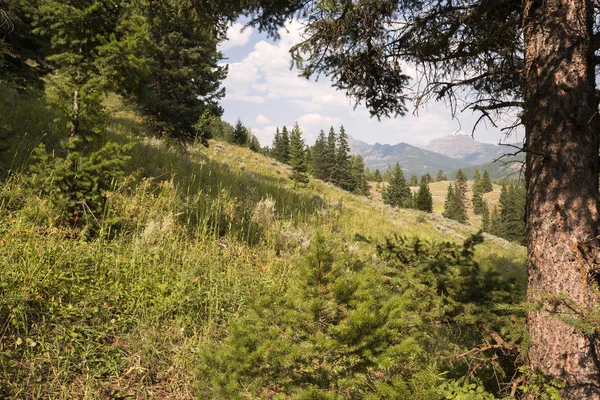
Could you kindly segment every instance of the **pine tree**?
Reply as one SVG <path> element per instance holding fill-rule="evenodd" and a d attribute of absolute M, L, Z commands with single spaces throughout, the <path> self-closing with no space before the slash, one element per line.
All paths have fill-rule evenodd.
<path fill-rule="evenodd" d="M 481 181 L 481 175 L 478 169 L 475 169 L 473 177 L 473 182 L 474 188 L 478 185 L 480 185 Z"/>
<path fill-rule="evenodd" d="M 427 178 L 422 178 L 420 184 L 419 189 L 415 196 L 414 204 L 416 209 L 430 213 L 433 211 L 433 204 L 432 195 L 427 182 Z"/>
<path fill-rule="evenodd" d="M 142 31 L 147 32 L 147 41 L 137 44 L 149 66 L 148 75 L 140 89 L 135 92 L 138 105 L 149 116 L 157 134 L 162 137 L 167 136 L 186 141 L 194 138 L 193 126 L 204 112 L 221 117 L 223 111 L 218 103 L 225 93 L 221 84 L 227 73 L 226 67 L 220 64 L 223 55 L 217 50 L 217 45 L 224 37 L 224 19 L 208 6 L 193 2 L 184 2 L 177 0 L 139 0 L 137 4 L 139 13 L 146 21 Z"/>
<path fill-rule="evenodd" d="M 272 145 L 270 153 L 272 157 L 276 160 L 281 162 L 281 157 L 279 153 L 280 152 L 281 140 L 281 134 L 278 126 L 276 130 L 272 143 Z"/>
<path fill-rule="evenodd" d="M 483 232 L 490 232 L 491 230 L 491 225 L 489 209 L 487 202 L 487 201 L 483 200 L 482 203 L 481 209 L 482 221 L 482 228 L 481 228 Z"/>
<path fill-rule="evenodd" d="M 474 173 L 474 179 L 472 189 L 472 199 L 473 211 L 476 216 L 482 214 L 483 208 L 482 209 L 483 201 L 483 191 L 481 183 L 482 182 L 481 177 L 479 170 L 476 169 Z"/>
<path fill-rule="evenodd" d="M 428 184 L 433 182 L 433 178 L 432 178 L 431 174 L 427 173 L 423 176 L 425 176 L 426 182 Z"/>
<path fill-rule="evenodd" d="M 444 211 L 442 215 L 447 218 L 463 223 L 467 220 L 466 216 L 466 212 L 461 194 L 460 188 L 457 183 L 453 184 L 451 183 L 449 186 L 444 205 Z"/>
<path fill-rule="evenodd" d="M 250 134 L 249 147 L 250 150 L 257 153 L 261 153 L 262 151 L 262 147 L 261 149 L 260 143 L 256 137 L 252 134 Z"/>
<path fill-rule="evenodd" d="M 499 212 L 495 234 L 507 240 L 522 243 L 525 236 L 524 216 L 525 200 L 525 191 L 522 185 L 518 186 L 513 184 L 503 184 L 502 187 L 499 202 Z"/>
<path fill-rule="evenodd" d="M 307 184 L 309 181 L 307 170 L 308 170 L 306 160 L 305 146 L 301 130 L 297 122 L 291 131 L 290 140 L 290 165 L 292 168 L 292 173 L 290 177 L 294 182 L 294 186 L 295 188 L 298 184 L 303 185 Z"/>
<path fill-rule="evenodd" d="M 493 186 L 490 179 L 489 174 L 487 170 L 484 170 L 483 175 L 481 181 L 481 188 L 483 193 L 493 192 Z"/>
<path fill-rule="evenodd" d="M 361 195 L 367 196 L 370 194 L 370 190 L 367 178 L 365 166 L 363 159 L 360 155 L 356 155 L 351 157 L 351 169 L 352 187 L 352 192 Z"/>
<path fill-rule="evenodd" d="M 383 182 L 383 178 L 381 173 L 379 169 L 376 169 L 374 173 L 373 174 L 373 180 L 378 183 Z"/>
<path fill-rule="evenodd" d="M 324 157 L 325 165 L 324 163 L 325 175 L 325 181 L 332 182 L 333 180 L 333 174 L 335 162 L 337 148 L 336 147 L 337 137 L 333 126 L 331 126 L 328 134 L 327 139 L 326 145 L 324 153 Z"/>
<path fill-rule="evenodd" d="M 436 175 L 436 182 L 444 181 L 447 180 L 447 179 L 443 171 L 444 170 L 439 169 Z"/>
<path fill-rule="evenodd" d="M 233 144 L 244 146 L 248 144 L 249 138 L 249 134 L 247 128 L 242 124 L 241 120 L 238 119 L 233 131 L 231 140 Z"/>
<path fill-rule="evenodd" d="M 328 176 L 326 154 L 326 146 L 327 146 L 325 134 L 323 130 L 321 130 L 312 148 L 311 157 L 311 167 L 313 176 L 318 179 L 325 180 Z"/>
<path fill-rule="evenodd" d="M 410 185 L 411 186 L 413 187 L 419 185 L 419 183 L 417 175 L 414 174 L 411 176 Z"/>
<path fill-rule="evenodd" d="M 333 167 L 333 178 L 332 182 L 337 186 L 345 190 L 352 191 L 352 185 L 350 171 L 350 150 L 346 134 L 343 126 L 341 126 L 337 140 L 335 156 L 335 163 Z"/>
<path fill-rule="evenodd" d="M 464 202 L 466 198 L 467 188 L 467 177 L 462 170 L 463 169 L 459 169 L 456 174 L 455 177 L 455 181 L 457 189 L 458 188 L 460 195 Z"/>
<path fill-rule="evenodd" d="M 406 181 L 402 170 L 398 162 L 389 175 L 389 185 L 383 193 L 382 195 L 384 203 L 396 207 L 410 207 L 412 202 L 412 193 Z"/>
<path fill-rule="evenodd" d="M 290 136 L 287 127 L 284 125 L 281 132 L 281 140 L 279 150 L 278 150 L 280 158 L 279 161 L 285 164 L 290 164 Z"/>
<path fill-rule="evenodd" d="M 30 9 L 33 19 L 34 33 L 49 38 L 53 48 L 48 60 L 56 66 L 56 73 L 47 77 L 53 88 L 50 98 L 64 113 L 70 121 L 70 136 L 74 137 L 84 133 L 96 133 L 102 117 L 102 94 L 111 89 L 117 89 L 120 82 L 114 82 L 103 73 L 111 66 L 128 61 L 120 58 L 114 59 L 112 42 L 119 40 L 117 29 L 125 13 L 123 3 L 117 0 L 100 0 L 92 2 L 72 2 L 61 0 L 48 0 L 40 3 L 38 7 Z M 132 81 L 141 73 L 132 69 Z M 128 54 L 131 60 L 140 61 L 132 54 Z"/>

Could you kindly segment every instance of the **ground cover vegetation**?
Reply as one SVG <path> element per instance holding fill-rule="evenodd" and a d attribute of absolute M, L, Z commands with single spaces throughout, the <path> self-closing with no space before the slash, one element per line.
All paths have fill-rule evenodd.
<path fill-rule="evenodd" d="M 265 8 L 250 3 L 251 23 L 271 33 L 288 18 L 295 16 L 306 20 L 304 37 L 292 50 L 293 59 L 306 77 L 325 74 L 331 77 L 334 85 L 368 108 L 375 117 L 406 114 L 408 101 L 446 100 L 455 111 L 467 109 L 480 113 L 480 120 L 494 124 L 504 116 L 516 116 L 514 127 L 522 125 L 525 131 L 526 177 L 526 241 L 528 248 L 529 302 L 538 305 L 528 313 L 529 366 L 551 380 L 561 380 L 565 385 L 560 394 L 566 399 L 600 399 L 597 358 L 598 336 L 581 327 L 595 324 L 598 300 L 595 284 L 598 226 L 598 101 L 596 82 L 599 7 L 594 0 L 504 1 L 465 0 L 459 3 L 444 1 L 402 1 L 344 0 L 313 3 L 298 0 L 290 2 L 275 1 Z M 408 76 L 402 72 L 406 61 L 417 71 L 421 83 L 415 92 Z M 561 307 L 548 299 L 567 298 Z"/>
<path fill-rule="evenodd" d="M 225 75 L 216 46 L 224 37 L 228 23 L 242 11 L 255 12 L 260 2 L 151 2 L 10 0 L 1 3 L 0 137 L 3 175 L 0 190 L 0 396 L 10 398 L 124 398 L 129 397 L 184 398 L 434 398 L 445 399 L 514 397 L 523 394 L 550 398 L 583 390 L 571 388 L 570 376 L 549 375 L 523 365 L 526 346 L 524 248 L 478 233 L 473 229 L 427 212 L 398 209 L 350 193 L 365 194 L 366 171 L 361 160 L 350 157 L 344 128 L 321 138 L 321 151 L 333 150 L 333 166 L 313 162 L 318 152 L 305 146 L 297 125 L 287 136 L 290 167 L 256 153 L 263 151 L 240 121 L 234 127 L 220 120 L 221 81 Z M 273 1 L 252 21 L 264 29 L 275 28 L 296 9 L 293 3 Z M 397 98 L 401 85 L 380 103 L 376 92 L 353 92 L 375 109 L 404 106 Z M 405 77 L 377 68 L 359 76 L 381 78 L 386 85 L 403 84 Z M 574 317 L 564 321 L 591 336 L 594 324 Z M 305 175 L 322 169 L 339 189 Z M 577 307 L 568 297 L 551 297 L 552 305 Z M 519 189 L 504 189 L 507 208 Z M 465 198 L 464 184 L 458 181 L 453 190 Z M 400 167 L 388 177 L 404 179 Z"/>

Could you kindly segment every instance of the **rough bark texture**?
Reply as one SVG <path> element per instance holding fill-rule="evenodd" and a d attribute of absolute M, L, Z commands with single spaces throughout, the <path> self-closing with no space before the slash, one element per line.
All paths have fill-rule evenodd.
<path fill-rule="evenodd" d="M 71 118 L 70 136 L 73 137 L 77 136 L 78 132 L 79 122 L 79 91 L 75 89 L 73 96 L 73 114 Z"/>
<path fill-rule="evenodd" d="M 582 309 L 597 306 L 596 290 L 587 280 L 590 267 L 583 259 L 577 244 L 597 236 L 598 214 L 598 127 L 597 104 L 594 98 L 595 80 L 592 45 L 592 0 L 523 0 L 523 22 L 525 45 L 525 122 L 528 149 L 526 174 L 528 183 L 527 237 L 528 245 L 528 301 L 535 302 L 550 296 L 564 294 Z M 584 336 L 559 318 L 577 313 L 565 305 L 552 307 L 548 305 L 541 310 L 529 312 L 527 324 L 530 335 L 529 363 L 532 367 L 542 371 L 547 377 L 563 380 L 567 385 L 563 392 L 563 399 L 600 399 L 600 372 L 596 366 L 596 339 Z"/>

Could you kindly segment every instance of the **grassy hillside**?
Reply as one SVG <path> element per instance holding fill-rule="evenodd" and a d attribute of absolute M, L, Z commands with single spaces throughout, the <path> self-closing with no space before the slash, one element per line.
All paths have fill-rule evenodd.
<path fill-rule="evenodd" d="M 248 150 L 212 140 L 209 147 L 191 146 L 184 148 L 145 138 L 143 120 L 113 97 L 107 103 L 110 118 L 103 140 L 130 144 L 126 176 L 105 193 L 109 205 L 104 216 L 90 216 L 88 225 L 68 225 L 60 217 L 60 209 L 27 172 L 18 173 L 0 186 L 0 398 L 160 398 L 183 399 L 208 396 L 201 388 L 205 380 L 197 365 L 206 365 L 206 350 L 221 344 L 260 298 L 279 298 L 298 289 L 298 272 L 319 236 L 339 260 L 361 259 L 363 264 L 381 265 L 375 244 L 392 235 L 418 236 L 426 242 L 461 242 L 477 228 L 448 221 L 439 215 L 389 208 L 375 196 L 371 199 L 353 195 L 314 179 L 305 187 L 294 191 L 287 166 Z M 477 247 L 475 258 L 483 270 L 514 278 L 513 292 L 523 294 L 525 282 L 524 271 L 525 250 L 521 247 L 487 235 L 485 243 Z M 445 193 L 446 182 L 432 184 L 437 211 Z"/>

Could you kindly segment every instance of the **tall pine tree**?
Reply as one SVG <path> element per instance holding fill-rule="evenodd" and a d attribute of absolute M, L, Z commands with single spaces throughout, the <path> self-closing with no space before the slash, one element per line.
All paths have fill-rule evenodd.
<path fill-rule="evenodd" d="M 329 160 L 326 159 L 326 150 L 327 144 L 325 134 L 323 130 L 321 130 L 312 148 L 311 155 L 311 167 L 313 176 L 318 179 L 326 180 L 328 176 L 328 164 Z"/>
<path fill-rule="evenodd" d="M 433 202 L 432 195 L 427 182 L 427 180 L 424 176 L 421 180 L 418 192 L 416 193 L 415 198 L 414 205 L 416 209 L 430 213 L 433 211 Z"/>
<path fill-rule="evenodd" d="M 396 207 L 411 207 L 412 199 L 412 194 L 399 163 L 396 163 L 394 169 L 390 172 L 389 177 L 388 186 L 382 194 L 384 203 Z"/>
<path fill-rule="evenodd" d="M 333 166 L 333 177 L 332 182 L 337 186 L 345 190 L 352 191 L 352 180 L 350 172 L 350 149 L 348 143 L 348 139 L 343 126 L 341 126 L 340 129 L 335 150 L 335 163 Z"/>
<path fill-rule="evenodd" d="M 463 199 L 460 188 L 458 183 L 450 183 L 447 193 L 444 205 L 444 211 L 442 215 L 447 218 L 463 223 L 467 220 L 465 207 Z"/>
<path fill-rule="evenodd" d="M 489 174 L 487 170 L 484 170 L 483 175 L 481 179 L 481 188 L 483 193 L 493 192 L 493 186 L 490 179 Z"/>
<path fill-rule="evenodd" d="M 304 185 L 309 182 L 307 162 L 306 161 L 305 144 L 302 136 L 302 132 L 297 122 L 291 131 L 290 140 L 290 166 L 293 168 L 290 177 L 294 182 L 294 188 L 298 185 Z"/>

